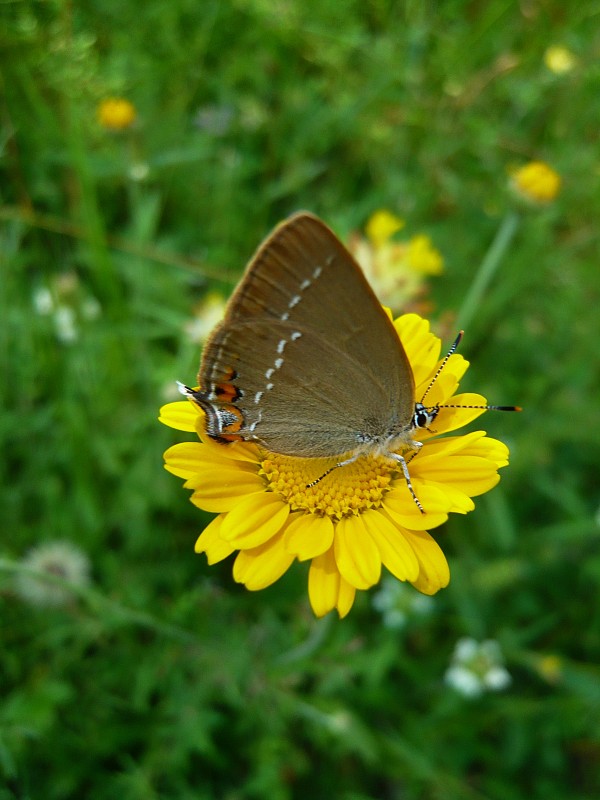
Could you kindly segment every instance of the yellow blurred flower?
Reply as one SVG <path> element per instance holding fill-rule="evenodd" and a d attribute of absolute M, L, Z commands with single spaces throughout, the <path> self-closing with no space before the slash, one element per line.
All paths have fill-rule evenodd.
<path fill-rule="evenodd" d="M 431 309 L 425 304 L 413 302 L 427 293 L 426 276 L 442 274 L 443 268 L 443 257 L 433 245 L 429 237 L 422 234 L 414 236 L 407 241 L 392 241 L 391 237 L 405 225 L 402 220 L 387 210 L 378 210 L 371 216 L 365 227 L 366 237 L 354 235 L 349 243 L 349 249 L 359 263 L 383 304 L 389 307 L 415 310 L 423 314 Z"/>
<path fill-rule="evenodd" d="M 545 162 L 537 161 L 532 161 L 515 171 L 512 175 L 512 185 L 522 197 L 530 201 L 542 204 L 548 203 L 555 199 L 559 192 L 561 184 L 561 176 Z"/>
<path fill-rule="evenodd" d="M 559 682 L 562 677 L 562 660 L 558 655 L 552 654 L 542 655 L 538 660 L 536 664 L 537 670 L 541 677 L 545 679 L 548 683 L 555 684 Z"/>
<path fill-rule="evenodd" d="M 413 237 L 409 240 L 406 253 L 408 266 L 415 271 L 425 275 L 440 275 L 443 271 L 444 262 L 441 254 L 433 245 L 430 238 L 427 235 L 421 234 Z"/>
<path fill-rule="evenodd" d="M 554 45 L 547 48 L 544 54 L 544 62 L 546 67 L 555 74 L 564 74 L 569 72 L 575 68 L 577 60 L 574 54 L 566 47 L 558 45 Z"/>
<path fill-rule="evenodd" d="M 131 126 L 136 119 L 137 113 L 135 107 L 129 100 L 122 98 L 108 98 L 103 100 L 98 104 L 97 111 L 97 117 L 100 124 L 107 129 L 114 131 L 121 131 Z"/>
<path fill-rule="evenodd" d="M 405 224 L 403 220 L 387 210 L 378 210 L 371 215 L 365 227 L 365 231 L 368 238 L 376 248 L 381 246 L 385 243 L 397 232 L 403 228 Z"/>

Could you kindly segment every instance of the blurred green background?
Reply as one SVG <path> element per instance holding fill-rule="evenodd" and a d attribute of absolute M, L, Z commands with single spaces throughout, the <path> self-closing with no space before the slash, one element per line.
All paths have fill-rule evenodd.
<path fill-rule="evenodd" d="M 600 215 L 600 6 L 595 2 L 453 0 L 441 3 L 319 0 L 29 2 L 2 3 L 0 37 L 2 74 L 0 192 L 1 508 L 3 540 L 0 556 L 0 798 L 174 799 L 337 798 L 359 800 L 597 798 L 600 794 L 600 465 L 598 220 Z M 511 446 L 511 466 L 468 518 L 456 518 L 434 533 L 451 562 L 452 582 L 423 609 L 393 584 L 361 594 L 348 618 L 315 620 L 307 604 L 306 565 L 296 565 L 273 587 L 253 595 L 233 583 L 230 560 L 212 568 L 192 552 L 194 541 L 210 517 L 193 508 L 179 481 L 162 470 L 162 450 L 187 436 L 157 424 L 158 407 L 171 399 L 175 379 L 193 382 L 201 350 L 189 332 L 196 305 L 214 288 L 227 295 L 257 243 L 277 221 L 300 207 L 313 210 L 345 238 L 382 207 L 406 219 L 406 233 L 426 232 L 445 258 L 445 273 L 431 282 L 432 323 L 448 340 L 486 252 L 509 214 L 516 231 L 469 324 L 462 352 L 473 363 L 462 388 L 526 408 L 522 415 L 486 415 L 485 428 Z M 467 696 L 447 675 L 457 642 L 495 640 L 512 681 L 504 689 Z M 508 188 L 510 169 L 541 159 L 562 175 L 562 191 L 552 203 L 526 208 Z M 70 542 L 63 555 L 81 589 L 67 595 L 60 582 L 39 588 L 28 552 Z M 109 97 L 124 97 L 135 107 L 136 119 L 117 132 L 98 120 L 98 104 Z"/>

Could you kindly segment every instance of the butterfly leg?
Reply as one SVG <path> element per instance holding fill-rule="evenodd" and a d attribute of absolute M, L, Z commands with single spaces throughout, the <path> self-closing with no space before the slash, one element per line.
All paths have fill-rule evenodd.
<path fill-rule="evenodd" d="M 308 484 L 307 484 L 306 488 L 311 488 L 319 483 L 332 472 L 336 469 L 340 467 L 346 466 L 353 463 L 363 454 L 358 453 L 343 462 L 339 462 L 327 470 L 320 476 L 315 480 Z"/>
<path fill-rule="evenodd" d="M 422 446 L 422 442 L 412 442 L 411 446 L 413 451 L 407 460 L 403 455 L 395 453 L 388 453 L 387 456 L 400 465 L 408 488 L 416 505 L 422 514 L 426 513 L 414 490 L 411 479 L 408 467 L 408 463 L 418 454 Z"/>

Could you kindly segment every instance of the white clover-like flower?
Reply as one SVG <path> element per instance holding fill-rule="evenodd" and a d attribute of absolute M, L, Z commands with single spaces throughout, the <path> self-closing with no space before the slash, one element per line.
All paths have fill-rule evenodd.
<path fill-rule="evenodd" d="M 500 691 L 508 687 L 512 680 L 510 674 L 504 666 L 503 657 L 500 646 L 496 640 L 487 640 L 480 642 L 466 637 L 459 640 L 455 647 L 450 666 L 446 671 L 444 678 L 445 682 L 465 697 L 477 697 L 488 691 Z"/>
<path fill-rule="evenodd" d="M 78 547 L 67 541 L 57 540 L 41 544 L 28 552 L 21 561 L 23 570 L 17 574 L 14 583 L 14 591 L 21 599 L 31 605 L 43 608 L 66 606 L 73 600 L 73 588 L 86 588 L 90 583 L 90 563 L 88 557 Z"/>

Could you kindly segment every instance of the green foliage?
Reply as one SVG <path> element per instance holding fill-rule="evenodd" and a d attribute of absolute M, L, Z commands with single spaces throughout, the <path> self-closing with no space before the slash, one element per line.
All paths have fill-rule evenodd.
<path fill-rule="evenodd" d="M 0 39 L 2 74 L 0 207 L 1 511 L 4 539 L 0 564 L 0 800 L 23 798 L 286 800 L 297 798 L 469 800 L 591 798 L 600 794 L 600 640 L 598 304 L 598 9 L 596 3 L 417 2 L 290 0 L 65 3 L 3 3 Z M 306 597 L 306 566 L 298 565 L 269 590 L 252 595 L 233 584 L 229 562 L 210 568 L 191 549 L 208 517 L 187 503 L 179 482 L 162 470 L 161 451 L 184 436 L 155 422 L 175 380 L 193 381 L 200 350 L 183 331 L 208 287 L 229 291 L 248 256 L 273 224 L 297 208 L 312 209 L 345 236 L 381 206 L 403 216 L 410 233 L 427 231 L 446 258 L 446 273 L 433 284 L 434 322 L 448 334 L 501 222 L 518 211 L 515 236 L 471 317 L 463 350 L 473 365 L 463 386 L 501 403 L 519 402 L 522 416 L 486 415 L 486 429 L 510 444 L 512 462 L 499 486 L 468 518 L 454 519 L 437 534 L 451 562 L 452 584 L 437 597 L 429 615 L 409 615 L 402 630 L 386 627 L 369 594 L 362 594 L 347 620 L 313 620 Z M 14 588 L 27 549 L 55 539 L 76 543 L 92 563 L 92 579 L 65 608 L 31 607 Z M 513 681 L 508 689 L 469 700 L 442 680 L 458 638 L 497 639 Z M 523 209 L 507 188 L 507 170 L 534 158 L 548 162 L 564 178 L 561 196 L 546 208 Z M 108 96 L 126 96 L 139 112 L 132 128 L 107 132 L 96 120 L 97 104 Z M 578 58 L 572 71 L 555 75 L 543 63 L 549 45 L 566 45 Z M 72 310 L 62 321 L 42 310 L 44 289 Z"/>

